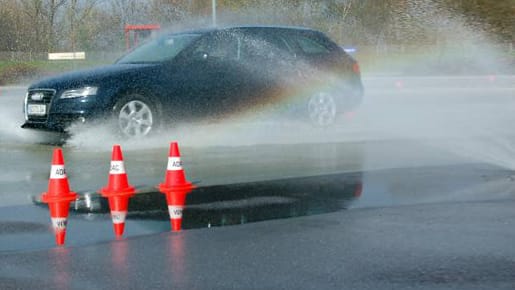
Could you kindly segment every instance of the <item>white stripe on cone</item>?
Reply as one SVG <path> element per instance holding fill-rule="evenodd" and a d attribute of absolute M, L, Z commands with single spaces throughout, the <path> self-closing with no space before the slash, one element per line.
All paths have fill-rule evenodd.
<path fill-rule="evenodd" d="M 181 219 L 182 217 L 183 207 L 179 206 L 169 205 L 168 207 L 170 218 L 171 219 Z"/>
<path fill-rule="evenodd" d="M 125 174 L 124 162 L 122 161 L 111 161 L 110 166 L 110 174 Z"/>
<path fill-rule="evenodd" d="M 124 223 L 126 219 L 127 213 L 126 211 L 111 211 L 111 215 L 113 223 L 114 224 L 119 224 Z"/>
<path fill-rule="evenodd" d="M 56 218 L 51 218 L 53 229 L 56 231 L 63 231 L 66 229 L 67 223 L 67 218 L 58 217 Z"/>
<path fill-rule="evenodd" d="M 66 172 L 64 166 L 65 165 L 51 165 L 50 178 L 51 179 L 65 179 L 66 177 Z"/>
<path fill-rule="evenodd" d="M 181 157 L 169 157 L 168 160 L 167 170 L 174 171 L 182 170 L 182 162 L 180 158 Z"/>

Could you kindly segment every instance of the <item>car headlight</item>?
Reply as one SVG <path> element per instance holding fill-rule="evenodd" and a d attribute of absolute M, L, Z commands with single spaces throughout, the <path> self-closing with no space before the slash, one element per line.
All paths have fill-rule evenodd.
<path fill-rule="evenodd" d="M 61 99 L 65 99 L 81 97 L 85 97 L 95 95 L 97 94 L 98 87 L 94 87 L 89 86 L 75 89 L 67 90 L 62 93 L 60 97 Z"/>

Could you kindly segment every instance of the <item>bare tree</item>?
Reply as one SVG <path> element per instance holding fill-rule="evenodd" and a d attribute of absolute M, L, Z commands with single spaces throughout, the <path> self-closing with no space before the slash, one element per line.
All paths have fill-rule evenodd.
<path fill-rule="evenodd" d="M 483 31 L 486 36 L 495 35 L 499 40 L 512 41 L 515 37 L 515 7 L 512 0 L 331 0 L 323 1 L 301 0 L 218 0 L 219 23 L 245 23 L 301 25 L 314 27 L 329 33 L 334 38 L 342 42 L 357 44 L 412 44 L 433 43 L 445 40 L 445 32 L 450 29 L 452 22 L 467 25 L 470 31 Z M 205 0 L 0 0 L 0 50 L 43 52 L 59 49 L 75 49 L 80 48 L 102 49 L 123 46 L 123 29 L 126 24 L 145 24 L 154 23 L 176 27 L 191 25 L 210 25 L 211 1 Z"/>
<path fill-rule="evenodd" d="M 27 16 L 25 21 L 32 24 L 33 30 L 34 47 L 38 50 L 43 50 L 52 51 L 56 43 L 55 30 L 56 18 L 60 9 L 66 4 L 66 0 L 18 0 L 21 5 L 22 11 Z"/>
<path fill-rule="evenodd" d="M 33 29 L 31 35 L 26 35 L 25 41 L 31 42 L 30 49 L 31 51 L 35 50 L 40 51 L 43 43 L 42 39 L 47 32 L 43 33 L 43 8 L 43 0 L 19 0 L 21 5 L 22 11 L 27 17 L 23 20 L 30 24 Z"/>
<path fill-rule="evenodd" d="M 125 0 L 110 0 L 111 10 L 111 14 L 115 17 L 119 19 L 120 26 L 123 30 L 123 26 L 127 24 L 141 23 L 149 21 L 149 13 L 151 1 Z"/>
<path fill-rule="evenodd" d="M 66 4 L 66 0 L 48 0 L 48 3 L 45 3 L 45 8 L 42 10 L 48 26 L 47 30 L 48 32 L 47 45 L 48 51 L 53 51 L 56 45 L 55 29 L 56 17 L 58 10 Z M 37 0 L 35 1 L 41 1 Z"/>
<path fill-rule="evenodd" d="M 82 1 L 76 0 L 70 0 L 67 11 L 67 16 L 69 23 L 69 37 L 70 47 L 72 51 L 76 51 L 77 47 L 77 30 L 76 23 L 81 23 L 85 26 L 88 26 L 88 21 L 85 20 L 91 15 L 97 4 L 97 0 Z"/>

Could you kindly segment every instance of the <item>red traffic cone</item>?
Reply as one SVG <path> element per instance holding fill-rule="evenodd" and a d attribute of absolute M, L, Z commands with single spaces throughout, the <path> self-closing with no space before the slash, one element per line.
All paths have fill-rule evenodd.
<path fill-rule="evenodd" d="M 115 234 L 117 237 L 122 236 L 124 231 L 125 221 L 127 215 L 128 209 L 129 198 L 133 196 L 136 191 L 128 182 L 128 178 L 125 170 L 122 153 L 120 145 L 114 145 L 112 155 L 108 180 L 108 185 L 100 190 L 101 195 L 106 198 L 108 198 Z"/>
<path fill-rule="evenodd" d="M 193 189 L 194 185 L 190 182 L 186 180 L 184 171 L 182 166 L 183 164 L 181 160 L 180 154 L 177 142 L 172 142 L 170 145 L 169 157 L 168 158 L 167 170 L 165 176 L 165 181 L 159 185 L 160 191 L 164 193 L 173 190 L 182 190 Z"/>
<path fill-rule="evenodd" d="M 52 224 L 55 234 L 57 246 L 64 245 L 66 232 L 67 220 L 69 213 L 70 202 L 76 199 L 78 195 L 74 192 L 71 192 L 69 186 L 64 165 L 64 160 L 61 148 L 56 148 L 53 152 L 49 182 L 48 187 L 48 192 L 42 193 L 41 198 L 44 203 L 48 203 Z"/>
<path fill-rule="evenodd" d="M 166 195 L 172 230 L 173 231 L 180 231 L 182 222 L 182 212 L 184 208 L 186 195 L 196 187 L 190 182 L 186 180 L 185 174 L 180 157 L 180 154 L 177 142 L 172 142 L 170 145 L 170 149 L 166 174 L 165 175 L 165 181 L 159 185 L 159 190 Z"/>

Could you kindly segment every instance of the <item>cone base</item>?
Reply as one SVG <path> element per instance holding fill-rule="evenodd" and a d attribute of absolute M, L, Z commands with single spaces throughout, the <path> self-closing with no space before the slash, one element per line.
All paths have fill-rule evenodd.
<path fill-rule="evenodd" d="M 185 183 L 176 185 L 170 185 L 165 183 L 161 183 L 156 187 L 160 190 L 159 191 L 165 194 L 169 193 L 167 192 L 183 191 L 187 193 L 188 193 L 197 187 L 193 183 L 187 182 Z"/>
<path fill-rule="evenodd" d="M 128 198 L 133 196 L 136 192 L 136 191 L 135 187 L 130 186 L 125 188 L 119 189 L 115 189 L 111 188 L 110 189 L 109 186 L 102 188 L 99 192 L 102 196 L 106 198 L 120 196 L 124 196 Z"/>
<path fill-rule="evenodd" d="M 45 192 L 41 194 L 41 201 L 44 203 L 52 203 L 69 202 L 74 201 L 78 198 L 78 194 L 74 192 L 70 191 L 70 192 L 63 194 L 59 195 L 55 195 L 54 193 Z"/>

